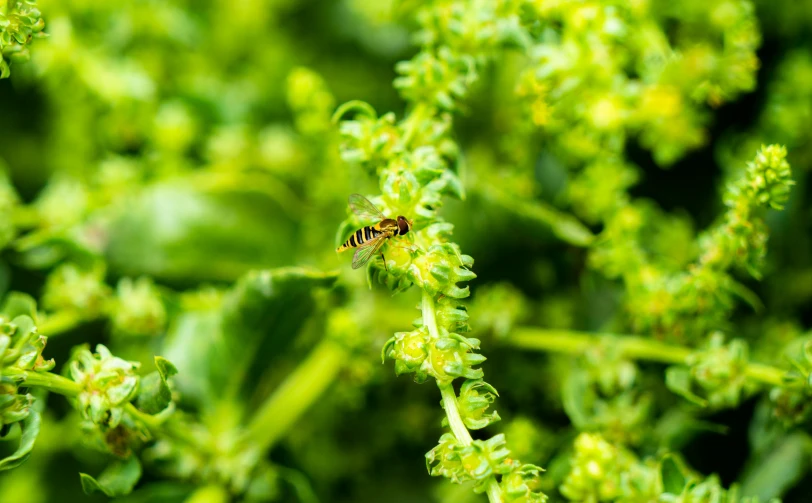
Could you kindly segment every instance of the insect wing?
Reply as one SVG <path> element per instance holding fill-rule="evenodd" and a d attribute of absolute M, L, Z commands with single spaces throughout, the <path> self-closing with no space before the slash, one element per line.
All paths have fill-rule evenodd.
<path fill-rule="evenodd" d="M 366 242 L 360 247 L 356 251 L 353 257 L 352 264 L 352 269 L 358 269 L 367 263 L 371 257 L 375 256 L 386 240 L 386 234 L 382 234 Z"/>
<path fill-rule="evenodd" d="M 380 221 L 386 218 L 368 199 L 361 195 L 356 193 L 349 196 L 349 206 L 359 218 L 365 221 Z"/>

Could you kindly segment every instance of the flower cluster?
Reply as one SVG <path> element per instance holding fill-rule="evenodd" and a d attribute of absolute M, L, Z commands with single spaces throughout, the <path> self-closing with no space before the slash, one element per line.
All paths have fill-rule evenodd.
<path fill-rule="evenodd" d="M 666 382 L 671 390 L 702 406 L 709 406 L 714 408 L 731 407 L 738 405 L 746 390 L 748 383 L 746 371 L 749 361 L 747 345 L 744 341 L 734 339 L 725 345 L 723 333 L 716 332 L 710 335 L 707 346 L 699 350 L 688 358 L 687 366 L 673 367 L 669 368 L 666 375 Z"/>
<path fill-rule="evenodd" d="M 27 61 L 30 57 L 28 47 L 34 37 L 40 36 L 45 25 L 40 12 L 36 7 L 36 0 L 8 0 L 0 4 L 0 78 L 7 78 L 10 74 L 10 62 L 20 62 Z"/>
<path fill-rule="evenodd" d="M 726 490 L 715 475 L 703 478 L 689 468 L 678 456 L 668 454 L 655 459 L 640 460 L 632 453 L 621 446 L 613 445 L 597 435 L 581 433 L 575 440 L 573 452 L 570 461 L 570 470 L 559 491 L 570 501 L 579 502 L 611 501 L 617 503 L 630 503 L 642 501 L 658 501 L 672 503 L 722 502 L 727 503 L 758 503 L 758 497 L 741 497 L 740 488 L 735 485 Z"/>
<path fill-rule="evenodd" d="M 31 414 L 35 398 L 29 393 L 19 393 L 20 382 L 30 372 L 48 372 L 56 365 L 53 359 L 46 360 L 42 355 L 47 339 L 39 333 L 33 319 L 33 301 L 25 296 L 19 295 L 6 302 L 0 312 L 0 437 L 8 431 L 7 426 L 25 419 Z"/>
<path fill-rule="evenodd" d="M 74 354 L 68 368 L 71 379 L 82 386 L 82 392 L 77 396 L 78 407 L 84 419 L 106 430 L 115 428 L 121 423 L 127 406 L 138 394 L 140 378 L 136 371 L 140 365 L 136 362 L 129 362 L 112 355 L 104 345 L 99 344 L 94 354 L 87 348 L 80 348 Z"/>

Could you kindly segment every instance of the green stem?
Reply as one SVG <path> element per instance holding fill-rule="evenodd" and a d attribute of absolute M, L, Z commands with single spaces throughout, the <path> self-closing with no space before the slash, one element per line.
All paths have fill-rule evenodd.
<path fill-rule="evenodd" d="M 156 436 L 164 436 L 199 449 L 206 449 L 209 444 L 203 439 L 195 436 L 194 431 L 187 426 L 180 424 L 171 417 L 162 418 L 151 415 L 139 410 L 136 406 L 131 403 L 127 403 L 124 408 L 129 414 L 140 421 Z"/>
<path fill-rule="evenodd" d="M 573 354 L 581 354 L 608 341 L 624 356 L 632 359 L 652 361 L 669 364 L 688 364 L 688 358 L 696 352 L 689 348 L 672 345 L 641 337 L 610 334 L 601 334 L 564 330 L 554 330 L 529 327 L 520 327 L 515 330 L 513 335 L 508 339 L 508 343 L 519 348 Z M 745 372 L 749 378 L 769 385 L 780 386 L 784 384 L 785 371 L 771 366 L 757 363 L 749 363 Z"/>
<path fill-rule="evenodd" d="M 3 371 L 3 376 L 20 380 L 19 386 L 36 387 L 40 387 L 59 394 L 72 397 L 77 395 L 82 391 L 82 387 L 78 383 L 59 375 L 48 372 L 43 372 L 27 371 L 13 367 L 9 367 Z"/>
<path fill-rule="evenodd" d="M 42 322 L 38 324 L 38 331 L 44 335 L 51 337 L 71 330 L 84 322 L 84 317 L 76 311 L 63 310 L 48 315 Z"/>
<path fill-rule="evenodd" d="M 441 393 L 443 406 L 451 429 L 457 440 L 462 445 L 467 446 L 471 444 L 473 440 L 462 419 L 460 414 L 455 391 L 452 383 L 448 383 L 442 384 L 438 382 L 438 386 Z"/>
<path fill-rule="evenodd" d="M 259 408 L 248 426 L 243 441 L 249 446 L 265 451 L 272 447 L 290 428 L 306 409 L 310 407 L 334 380 L 346 357 L 344 349 L 331 340 L 324 340 L 311 353 L 287 378 Z"/>
<path fill-rule="evenodd" d="M 542 201 L 525 199 L 501 190 L 492 185 L 481 183 L 471 188 L 485 199 L 522 217 L 538 222 L 544 226 L 550 228 L 554 235 L 563 241 L 575 246 L 588 247 L 594 242 L 595 236 L 588 227 L 571 214 L 562 211 Z"/>
<path fill-rule="evenodd" d="M 473 439 L 463 421 L 460 413 L 455 390 L 452 382 L 443 383 L 437 382 L 441 394 L 443 407 L 451 429 L 458 442 L 465 446 L 471 445 Z M 428 292 L 424 290 L 422 296 L 422 312 L 424 324 L 433 338 L 439 338 L 439 333 L 436 323 L 435 304 L 433 296 Z M 487 487 L 487 492 L 490 503 L 500 503 L 504 501 L 501 489 L 495 477 L 491 477 Z"/>
<path fill-rule="evenodd" d="M 407 148 L 416 132 L 418 126 L 426 117 L 430 111 L 429 107 L 425 102 L 420 102 L 415 105 L 415 107 L 409 115 L 406 129 L 402 138 L 402 147 Z"/>

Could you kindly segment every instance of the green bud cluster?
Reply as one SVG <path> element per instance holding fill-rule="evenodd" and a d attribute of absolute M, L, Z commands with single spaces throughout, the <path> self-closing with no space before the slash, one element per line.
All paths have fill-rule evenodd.
<path fill-rule="evenodd" d="M 495 400 L 498 395 L 498 393 L 494 387 L 480 379 L 474 380 L 469 379 L 462 384 L 458 398 L 459 411 L 462 419 L 466 427 L 471 430 L 476 430 L 481 429 L 501 419 L 497 411 L 487 412 L 488 408 Z M 449 426 L 448 418 L 444 418 L 443 422 L 443 426 Z"/>
<path fill-rule="evenodd" d="M 423 50 L 411 60 L 401 62 L 395 67 L 400 76 L 393 83 L 406 100 L 415 103 L 425 103 L 442 110 L 452 111 L 460 108 L 460 102 L 478 79 L 481 66 L 494 55 L 497 48 L 507 46 L 524 46 L 529 44 L 529 37 L 520 22 L 524 1 L 507 2 L 444 0 L 420 7 L 415 15 L 419 28 L 416 38 Z"/>
<path fill-rule="evenodd" d="M 39 334 L 31 315 L 19 314 L 12 318 L 2 313 L 10 309 L 4 308 L 0 315 L 0 437 L 5 430 L 5 426 L 24 420 L 29 416 L 35 398 L 30 393 L 19 393 L 19 380 L 15 377 L 8 377 L 3 374 L 5 370 L 14 371 L 15 374 L 24 375 L 28 372 L 46 372 L 52 369 L 55 364 L 53 359 L 45 360 L 42 355 L 48 338 Z"/>
<path fill-rule="evenodd" d="M 462 336 L 458 334 L 442 334 L 435 339 L 424 326 L 411 332 L 398 332 L 384 346 L 381 356 L 396 360 L 395 367 L 396 374 L 415 373 L 414 382 L 423 383 L 431 376 L 441 383 L 449 383 L 456 378 L 479 379 L 483 376 L 482 370 L 471 368 L 485 361 L 485 357 L 471 351 L 479 348 L 479 340 Z"/>
<path fill-rule="evenodd" d="M 570 469 L 559 491 L 570 501 L 585 503 L 599 502 L 634 503 L 654 501 L 666 503 L 758 503 L 759 499 L 754 497 L 741 497 L 738 485 L 725 489 L 715 475 L 704 478 L 686 466 L 680 458 L 673 454 L 667 454 L 655 459 L 640 460 L 631 452 L 620 446 L 611 444 L 598 435 L 582 433 L 575 439 L 573 452 L 570 459 Z"/>
<path fill-rule="evenodd" d="M 532 105 L 524 108 L 528 121 L 552 136 L 552 146 L 563 160 L 576 166 L 621 155 L 628 137 L 636 135 L 644 146 L 652 150 L 655 160 L 661 164 L 670 164 L 705 142 L 707 118 L 704 105 L 717 106 L 754 87 L 758 62 L 756 54 L 760 39 L 752 3 L 744 1 L 682 2 L 679 9 L 664 9 L 657 3 L 628 4 L 593 0 L 585 2 L 571 1 L 531 4 L 537 19 L 549 30 L 531 50 L 533 63 L 521 79 L 518 93 Z M 672 26 L 692 37 L 669 36 Z M 612 167 L 619 174 L 608 179 L 622 179 L 622 163 Z M 589 187 L 583 186 L 574 192 L 587 192 Z M 713 16 L 717 10 L 726 12 L 724 16 Z M 599 188 L 595 195 L 605 192 Z M 583 184 L 576 178 L 575 185 Z"/>
<path fill-rule="evenodd" d="M 666 383 L 673 391 L 700 405 L 714 408 L 733 407 L 739 404 L 748 386 L 746 371 L 749 361 L 747 344 L 743 340 L 734 339 L 725 345 L 723 333 L 716 332 L 710 335 L 706 346 L 692 354 L 688 359 L 685 366 L 672 367 L 667 370 Z"/>
<path fill-rule="evenodd" d="M 31 43 L 33 38 L 41 35 L 45 25 L 40 12 L 36 7 L 36 0 L 4 0 L 0 5 L 0 78 L 7 78 L 10 74 L 10 62 L 24 62 L 30 58 L 28 47 Z"/>
<path fill-rule="evenodd" d="M 769 396 L 773 416 L 788 427 L 802 423 L 808 419 L 812 413 L 812 341 L 807 339 L 798 348 L 794 348 L 789 359 L 792 369 L 784 376 L 785 386 L 776 387 L 771 390 Z"/>
<path fill-rule="evenodd" d="M 577 365 L 569 365 L 569 369 L 561 371 L 566 375 L 564 382 L 565 391 L 564 407 L 574 425 L 582 431 L 599 431 L 607 440 L 629 444 L 638 444 L 641 440 L 642 427 L 649 418 L 652 401 L 651 393 L 642 391 L 638 369 L 634 363 L 622 355 L 620 351 L 608 340 L 587 350 Z"/>
<path fill-rule="evenodd" d="M 622 449 L 614 446 L 606 441 L 600 435 L 581 433 L 574 442 L 574 452 L 571 459 L 571 467 L 560 489 L 561 493 L 571 501 L 614 501 L 619 497 L 621 490 L 619 480 L 622 472 L 626 470 L 630 463 L 629 454 Z"/>
<path fill-rule="evenodd" d="M 114 356 L 104 345 L 98 344 L 94 354 L 86 347 L 77 349 L 68 365 L 68 371 L 70 378 L 81 386 L 82 390 L 76 398 L 78 409 L 84 419 L 99 427 L 103 430 L 114 429 L 121 423 L 126 411 L 126 406 L 137 396 L 140 380 L 137 371 L 141 364 L 135 362 L 129 362 Z"/>
<path fill-rule="evenodd" d="M 426 454 L 426 463 L 430 474 L 444 476 L 456 483 L 476 481 L 475 492 L 484 492 L 486 484 L 494 474 L 501 474 L 508 473 L 510 469 L 510 463 L 506 462 L 510 453 L 505 447 L 505 440 L 504 435 L 497 435 L 486 441 L 477 440 L 466 446 L 459 442 L 453 434 L 445 433 L 440 438 L 439 444 Z"/>
<path fill-rule="evenodd" d="M 529 310 L 526 300 L 518 289 L 507 283 L 498 283 L 479 288 L 473 299 L 471 310 L 477 318 L 481 330 L 492 332 L 495 337 L 502 338 L 507 337 L 515 324 L 526 316 Z"/>
<path fill-rule="evenodd" d="M 452 433 L 446 433 L 441 436 L 439 444 L 426 454 L 427 467 L 431 475 L 443 476 L 456 483 L 474 481 L 474 492 L 481 493 L 488 490 L 487 485 L 493 476 L 498 474 L 502 476 L 500 485 L 506 502 L 542 503 L 548 500 L 546 496 L 537 492 L 538 477 L 542 469 L 533 465 L 523 465 L 509 458 L 510 452 L 505 446 L 505 437 L 501 433 L 487 440 L 476 440 L 467 445 L 461 444 Z"/>
<path fill-rule="evenodd" d="M 395 87 L 399 89 L 404 99 L 415 102 L 422 102 L 429 103 L 443 110 L 453 111 L 457 102 L 464 98 L 472 84 L 477 80 L 476 65 L 469 56 L 456 54 L 449 47 L 441 47 L 436 53 L 424 51 L 411 60 L 398 63 L 396 69 L 401 76 L 396 79 L 394 83 Z"/>
<path fill-rule="evenodd" d="M 129 278 L 122 278 L 117 285 L 115 301 L 115 306 L 112 310 L 112 323 L 114 332 L 121 335 L 132 336 L 144 336 L 148 337 L 160 334 L 166 325 L 167 315 L 160 293 L 150 278 L 142 277 L 134 281 Z"/>
<path fill-rule="evenodd" d="M 100 261 L 89 267 L 68 262 L 61 265 L 52 271 L 47 278 L 42 299 L 44 309 L 55 315 L 61 314 L 72 318 L 73 324 L 102 318 L 110 321 L 113 335 L 123 337 L 152 337 L 160 334 L 164 331 L 167 321 L 167 315 L 164 297 L 151 278 L 145 277 L 134 279 L 126 277 L 120 279 L 114 290 L 105 283 L 105 267 Z"/>
<path fill-rule="evenodd" d="M 74 264 L 68 263 L 59 266 L 48 276 L 42 299 L 43 307 L 49 310 L 56 311 L 64 310 L 82 313 L 84 317 L 91 319 L 99 316 L 106 311 L 108 302 L 113 292 L 104 282 L 105 269 L 99 265 L 87 269 Z"/>

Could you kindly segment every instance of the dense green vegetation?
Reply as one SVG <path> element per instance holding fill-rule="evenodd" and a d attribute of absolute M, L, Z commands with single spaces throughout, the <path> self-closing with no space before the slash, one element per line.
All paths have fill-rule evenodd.
<path fill-rule="evenodd" d="M 354 502 L 807 503 L 812 493 L 812 316 L 812 237 L 806 196 L 812 143 L 812 3 L 756 0 L 434 0 L 68 1 L 0 0 L 0 501 L 243 502 Z M 374 224 L 349 211 L 347 198 L 362 193 L 388 216 L 404 215 L 415 223 L 409 235 L 394 238 L 361 270 L 351 269 L 351 255 L 334 249 L 360 226 Z"/>

